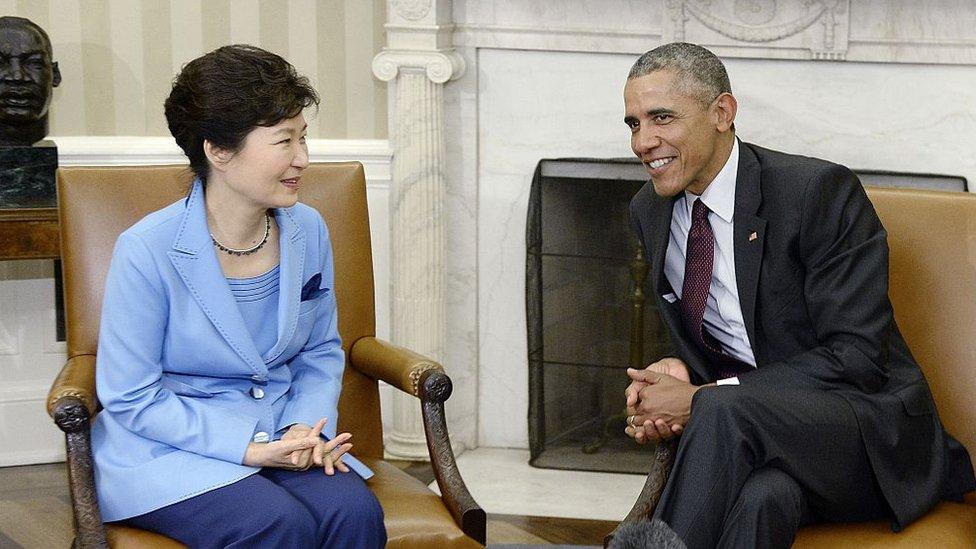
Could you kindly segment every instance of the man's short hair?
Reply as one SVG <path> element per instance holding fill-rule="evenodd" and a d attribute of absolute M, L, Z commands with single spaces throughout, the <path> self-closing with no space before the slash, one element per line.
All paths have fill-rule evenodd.
<path fill-rule="evenodd" d="M 706 105 L 723 93 L 731 93 L 731 87 L 727 72 L 721 60 L 709 50 L 696 44 L 677 42 L 663 45 L 649 51 L 640 56 L 631 68 L 628 79 L 637 78 L 658 71 L 674 71 L 679 77 L 676 84 L 682 92 L 693 96 Z"/>

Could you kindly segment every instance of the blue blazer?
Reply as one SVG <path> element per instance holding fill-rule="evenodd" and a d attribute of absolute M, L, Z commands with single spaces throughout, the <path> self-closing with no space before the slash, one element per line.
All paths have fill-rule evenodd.
<path fill-rule="evenodd" d="M 149 215 L 122 233 L 117 240 L 106 283 L 100 327 L 96 381 L 98 399 L 103 407 L 92 427 L 95 480 L 103 521 L 115 521 L 143 514 L 234 482 L 260 471 L 241 464 L 249 441 L 279 438 L 292 423 L 314 424 L 321 417 L 329 418 L 322 435 L 330 439 L 336 435 L 338 401 L 345 362 L 338 331 L 332 253 L 327 228 L 318 212 L 303 204 L 273 211 L 280 231 L 280 281 L 277 343 L 263 356 L 256 348 L 221 269 L 209 236 L 202 185 L 196 180 L 188 197 Z M 373 473 L 350 455 L 344 461 L 365 479 Z"/>

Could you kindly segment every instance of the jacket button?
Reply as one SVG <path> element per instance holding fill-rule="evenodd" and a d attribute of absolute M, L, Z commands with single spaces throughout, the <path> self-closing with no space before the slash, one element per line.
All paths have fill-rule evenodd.
<path fill-rule="evenodd" d="M 267 384 L 268 380 L 259 375 L 255 374 L 250 377 L 251 381 L 256 384 L 263 385 Z"/>
<path fill-rule="evenodd" d="M 259 431 L 253 436 L 252 441 L 256 443 L 267 443 L 270 439 L 269 434 L 263 431 Z"/>
<path fill-rule="evenodd" d="M 251 396 L 255 399 L 260 399 L 264 398 L 265 394 L 264 389 L 254 386 L 256 387 L 251 387 L 250 392 Z"/>

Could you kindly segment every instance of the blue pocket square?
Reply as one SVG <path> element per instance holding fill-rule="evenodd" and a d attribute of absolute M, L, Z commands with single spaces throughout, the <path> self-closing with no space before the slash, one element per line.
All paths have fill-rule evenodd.
<path fill-rule="evenodd" d="M 320 288 L 322 277 L 320 273 L 316 273 L 305 283 L 302 289 L 300 301 L 307 301 L 315 299 L 328 292 L 329 288 Z"/>

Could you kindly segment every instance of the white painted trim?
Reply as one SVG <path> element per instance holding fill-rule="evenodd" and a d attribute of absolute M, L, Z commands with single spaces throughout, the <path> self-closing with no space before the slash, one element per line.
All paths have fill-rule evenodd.
<path fill-rule="evenodd" d="M 11 383 L 10 386 L 0 388 L 0 405 L 4 404 L 28 402 L 38 402 L 45 405 L 50 388 L 50 384 L 41 384 Z"/>
<path fill-rule="evenodd" d="M 57 449 L 11 452 L 6 452 L 0 453 L 0 467 L 41 464 L 63 462 L 66 460 L 65 449 L 62 447 Z"/>
<path fill-rule="evenodd" d="M 185 156 L 172 137 L 116 136 L 54 136 L 47 138 L 57 143 L 60 166 L 160 165 L 188 163 Z M 393 150 L 389 141 L 384 139 L 312 139 L 308 141 L 310 162 L 358 161 L 363 163 L 369 187 L 388 187 L 391 179 Z"/>

